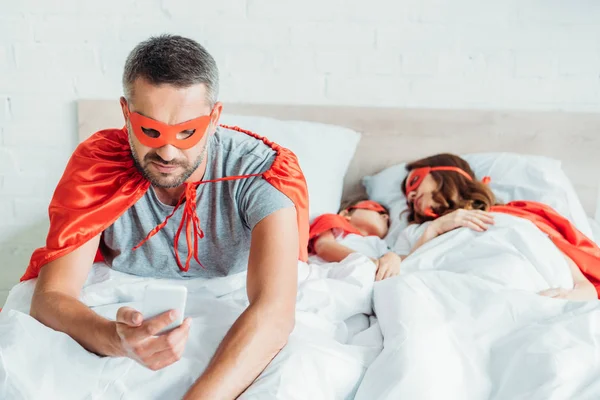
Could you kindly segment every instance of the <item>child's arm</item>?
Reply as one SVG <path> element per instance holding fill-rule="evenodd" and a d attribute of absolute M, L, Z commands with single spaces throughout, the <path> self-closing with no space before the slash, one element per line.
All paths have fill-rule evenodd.
<path fill-rule="evenodd" d="M 552 288 L 538 293 L 541 295 L 557 298 L 561 298 L 578 301 L 583 301 L 594 300 L 598 298 L 598 294 L 594 286 L 585 276 L 574 261 L 570 257 L 563 253 L 563 254 L 566 259 L 572 274 L 574 283 L 573 289 L 569 290 L 560 288 Z"/>
<path fill-rule="evenodd" d="M 315 239 L 313 247 L 316 254 L 327 262 L 340 262 L 349 255 L 356 252 L 354 250 L 342 245 L 336 241 L 332 231 L 325 232 Z M 376 274 L 376 280 L 379 281 L 399 274 L 400 270 L 401 257 L 390 250 L 379 259 L 370 258 L 377 267 Z"/>
<path fill-rule="evenodd" d="M 330 230 L 323 233 L 314 240 L 313 248 L 316 254 L 327 262 L 339 262 L 346 258 L 349 254 L 355 253 L 355 251 L 345 246 L 338 243 L 335 239 L 334 233 Z M 377 265 L 377 260 L 373 260 L 374 261 Z"/>

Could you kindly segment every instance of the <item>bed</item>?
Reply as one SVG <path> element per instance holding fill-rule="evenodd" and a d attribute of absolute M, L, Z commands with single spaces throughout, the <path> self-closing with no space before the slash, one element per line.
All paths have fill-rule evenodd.
<path fill-rule="evenodd" d="M 296 327 L 286 347 L 241 398 L 248 399 L 445 398 L 449 399 L 518 398 L 600 398 L 600 388 L 591 378 L 598 373 L 600 307 L 594 303 L 578 304 L 541 299 L 533 301 L 523 293 L 495 295 L 494 288 L 457 275 L 454 266 L 464 264 L 460 258 L 441 263 L 444 246 L 438 244 L 406 264 L 412 274 L 373 284 L 374 267 L 364 256 L 352 255 L 341 263 L 322 266 L 300 263 Z M 224 122 L 251 129 L 293 149 L 298 155 L 311 191 L 311 218 L 323 212 L 335 212 L 341 200 L 367 193 L 389 204 L 402 199 L 388 197 L 393 190 L 379 187 L 401 163 L 438 152 L 488 156 L 501 152 L 505 164 L 513 164 L 511 157 L 524 161 L 537 177 L 548 173 L 545 182 L 558 189 L 569 184 L 579 205 L 571 216 L 581 224 L 596 213 L 599 184 L 600 115 L 590 114 L 455 110 L 412 110 L 315 106 L 226 104 Z M 225 332 L 247 304 L 243 274 L 209 281 L 197 280 L 186 282 L 190 296 L 186 313 L 195 320 L 183 360 L 163 370 L 154 373 L 127 359 L 105 359 L 88 353 L 66 335 L 49 330 L 27 315 L 34 282 L 21 283 L 11 291 L 0 319 L 0 398 L 113 398 L 136 399 L 181 397 L 206 364 Z M 95 265 L 80 298 L 102 316 L 113 318 L 118 306 L 139 305 L 147 279 L 120 274 L 101 265 Z M 124 125 L 117 101 L 86 100 L 78 102 L 80 140 L 100 129 Z M 469 257 L 486 260 L 486 246 L 497 245 L 497 240 L 488 240 Z M 545 366 L 528 381 L 520 379 L 533 364 Z M 459 232 L 451 239 L 466 245 L 474 239 L 466 232 Z M 457 292 L 439 290 L 448 276 Z M 472 335 L 460 327 L 482 321 Z M 530 257 L 528 265 L 545 265 L 543 257 Z M 489 269 L 499 268 L 508 261 L 497 260 L 486 264 Z M 564 172 L 566 181 L 554 180 L 553 168 Z M 498 168 L 497 156 L 491 163 L 481 162 L 481 168 Z M 522 237 L 506 242 L 506 246 L 529 241 Z M 504 333 L 498 325 L 500 320 L 512 328 Z M 531 155 L 544 158 L 528 162 Z M 506 357 L 517 352 L 522 358 Z M 527 311 L 538 310 L 537 318 Z M 544 244 L 533 241 L 529 247 Z"/>

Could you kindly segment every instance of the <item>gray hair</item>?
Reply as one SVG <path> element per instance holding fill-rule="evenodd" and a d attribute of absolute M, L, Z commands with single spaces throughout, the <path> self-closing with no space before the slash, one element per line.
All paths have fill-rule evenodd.
<path fill-rule="evenodd" d="M 202 83 L 206 86 L 207 100 L 211 107 L 217 102 L 219 83 L 218 69 L 214 58 L 207 52 L 205 48 L 195 41 L 181 36 L 165 34 L 147 39 L 136 46 L 129 55 L 125 64 L 122 83 L 126 98 L 130 99 L 133 95 L 133 82 L 140 77 L 155 85 L 169 84 L 179 88 L 183 88 Z"/>

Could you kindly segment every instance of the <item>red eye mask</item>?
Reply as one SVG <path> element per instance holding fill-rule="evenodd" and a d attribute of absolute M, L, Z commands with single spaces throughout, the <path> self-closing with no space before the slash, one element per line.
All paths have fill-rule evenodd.
<path fill-rule="evenodd" d="M 142 145 L 154 148 L 159 148 L 169 144 L 181 149 L 185 150 L 194 146 L 201 140 L 210 124 L 212 114 L 199 117 L 195 119 L 174 125 L 166 124 L 144 116 L 136 112 L 131 113 L 127 105 L 125 107 L 126 117 L 129 119 L 133 132 Z"/>
<path fill-rule="evenodd" d="M 452 171 L 457 172 L 466 177 L 467 179 L 472 181 L 472 177 L 463 170 L 457 167 L 447 166 L 441 166 L 437 167 L 424 167 L 415 169 L 410 172 L 406 182 L 406 189 L 405 193 L 406 195 L 411 192 L 417 190 L 420 185 L 429 173 L 435 171 Z"/>
<path fill-rule="evenodd" d="M 449 166 L 441 166 L 437 167 L 427 167 L 417 168 L 411 171 L 406 181 L 406 186 L 405 195 L 408 196 L 409 192 L 416 191 L 425 178 L 430 172 L 437 171 L 451 171 L 459 173 L 471 181 L 474 179 L 471 176 L 463 170 L 457 167 Z M 434 213 L 432 209 L 428 208 L 425 212 L 425 215 L 436 218 L 439 216 Z M 487 176 L 483 178 L 482 182 L 486 184 L 490 183 L 490 177 Z"/>
<path fill-rule="evenodd" d="M 387 213 L 386 209 L 378 203 L 374 201 L 370 200 L 364 200 L 348 208 L 348 210 L 357 209 L 363 209 L 375 211 L 381 213 Z"/>

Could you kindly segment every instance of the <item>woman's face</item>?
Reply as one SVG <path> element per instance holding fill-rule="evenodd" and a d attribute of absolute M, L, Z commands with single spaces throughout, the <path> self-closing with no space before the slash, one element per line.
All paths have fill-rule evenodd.
<path fill-rule="evenodd" d="M 407 193 L 407 200 L 412 205 L 415 212 L 424 216 L 428 214 L 425 211 L 440 205 L 433 200 L 433 194 L 437 189 L 437 184 L 431 174 L 427 174 L 418 187 Z M 416 180 L 417 178 L 409 174 L 407 181 L 407 186 L 410 184 L 411 180 Z"/>

